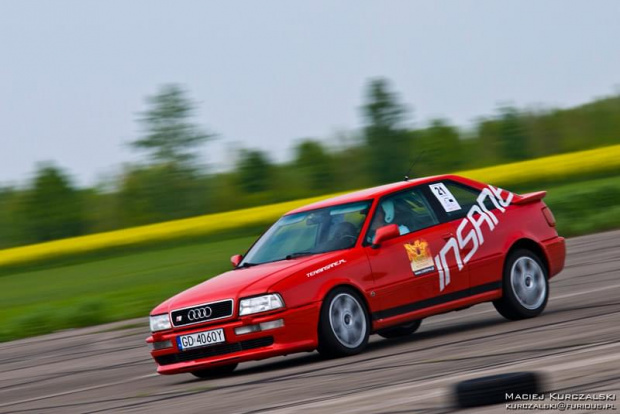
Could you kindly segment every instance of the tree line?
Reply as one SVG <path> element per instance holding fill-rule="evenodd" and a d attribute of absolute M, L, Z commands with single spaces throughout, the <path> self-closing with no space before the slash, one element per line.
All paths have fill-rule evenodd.
<path fill-rule="evenodd" d="M 177 85 L 166 85 L 146 100 L 147 109 L 138 119 L 144 133 L 130 145 L 145 155 L 143 161 L 123 168 L 114 180 L 85 188 L 77 187 L 67 171 L 54 163 L 39 163 L 33 178 L 24 186 L 4 186 L 0 191 L 0 248 L 22 245 L 158 222 L 376 185 L 401 180 L 411 168 L 410 176 L 421 176 L 479 167 L 613 144 L 620 142 L 620 95 L 601 98 L 580 106 L 566 109 L 520 109 L 509 106 L 500 107 L 493 116 L 480 118 L 469 129 L 461 129 L 444 119 L 435 119 L 423 127 L 413 128 L 410 109 L 386 79 L 374 79 L 368 83 L 360 113 L 364 128 L 329 140 L 303 139 L 294 146 L 292 159 L 284 163 L 274 163 L 267 152 L 251 148 L 239 150 L 234 168 L 227 172 L 211 173 L 197 162 L 197 148 L 208 144 L 214 134 L 191 121 L 196 107 L 184 89 Z"/>

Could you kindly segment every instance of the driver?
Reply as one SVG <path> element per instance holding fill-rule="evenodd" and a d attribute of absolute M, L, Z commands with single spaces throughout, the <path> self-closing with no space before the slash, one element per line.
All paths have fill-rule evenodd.
<path fill-rule="evenodd" d="M 393 200 L 388 199 L 382 201 L 376 211 L 376 213 L 371 223 L 368 235 L 367 242 L 372 244 L 376 230 L 381 227 L 391 224 L 399 224 L 394 222 L 395 214 L 395 206 Z M 400 235 L 406 234 L 410 232 L 409 228 L 403 224 L 398 226 Z"/>

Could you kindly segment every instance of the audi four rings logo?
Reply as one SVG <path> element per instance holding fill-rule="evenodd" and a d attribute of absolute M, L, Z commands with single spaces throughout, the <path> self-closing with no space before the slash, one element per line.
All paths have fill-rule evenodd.
<path fill-rule="evenodd" d="M 194 321 L 209 318 L 212 314 L 212 310 L 210 307 L 206 306 L 205 307 L 193 309 L 189 310 L 187 316 L 190 321 Z"/>

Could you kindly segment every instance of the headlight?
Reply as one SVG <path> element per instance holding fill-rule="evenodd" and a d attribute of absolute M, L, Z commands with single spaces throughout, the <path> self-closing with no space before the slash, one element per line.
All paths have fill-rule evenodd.
<path fill-rule="evenodd" d="M 268 311 L 284 307 L 284 303 L 280 295 L 276 294 L 270 294 L 256 297 L 254 297 L 240 300 L 239 309 L 239 314 L 240 316 L 262 312 Z"/>
<path fill-rule="evenodd" d="M 171 323 L 167 313 L 160 315 L 150 316 L 149 321 L 150 319 L 150 328 L 152 332 L 164 330 L 171 328 Z"/>

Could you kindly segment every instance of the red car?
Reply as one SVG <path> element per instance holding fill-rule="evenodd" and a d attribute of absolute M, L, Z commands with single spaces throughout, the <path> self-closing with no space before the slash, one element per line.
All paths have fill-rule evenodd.
<path fill-rule="evenodd" d="M 400 182 L 359 191 L 302 207 L 285 214 L 259 238 L 244 256 L 238 255 L 231 257 L 234 269 L 204 282 L 165 301 L 151 312 L 150 321 L 152 335 L 147 339 L 160 374 L 191 373 L 200 378 L 231 372 L 241 362 L 318 349 L 320 353 L 330 356 L 352 355 L 362 351 L 373 333 L 389 338 L 412 334 L 426 317 L 491 301 L 501 315 L 512 320 L 535 317 L 545 309 L 549 293 L 548 280 L 563 269 L 565 257 L 565 241 L 557 233 L 552 213 L 542 200 L 546 193 L 538 192 L 521 195 L 453 175 L 443 175 Z"/>

